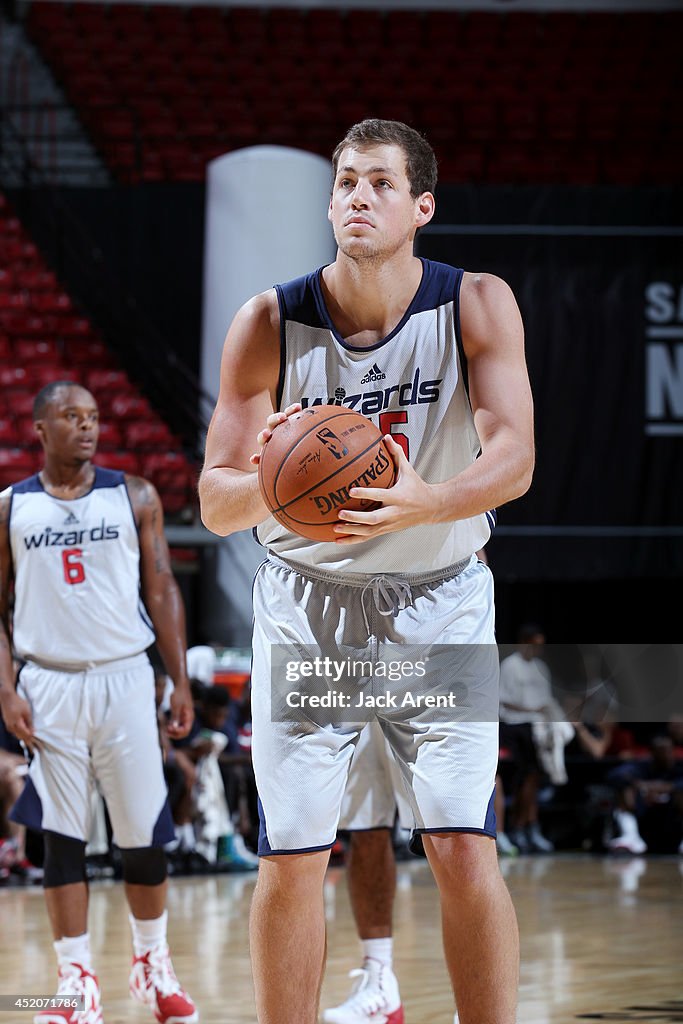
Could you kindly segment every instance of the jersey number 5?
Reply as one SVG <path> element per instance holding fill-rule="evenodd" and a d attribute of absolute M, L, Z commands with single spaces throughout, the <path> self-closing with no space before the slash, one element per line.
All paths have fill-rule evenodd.
<path fill-rule="evenodd" d="M 406 434 L 392 431 L 393 425 L 399 423 L 406 424 L 408 420 L 407 410 L 382 413 L 379 417 L 379 428 L 383 434 L 390 434 L 395 441 L 401 446 L 407 459 L 409 460 L 409 439 Z"/>
<path fill-rule="evenodd" d="M 80 560 L 84 552 L 79 548 L 67 549 L 62 552 L 62 557 L 64 578 L 66 582 L 71 585 L 82 583 L 85 579 L 85 568 Z"/>

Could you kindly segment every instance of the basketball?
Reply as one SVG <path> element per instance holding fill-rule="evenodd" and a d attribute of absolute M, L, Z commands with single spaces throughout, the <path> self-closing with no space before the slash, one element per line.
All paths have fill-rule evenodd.
<path fill-rule="evenodd" d="M 382 433 L 369 419 L 345 407 L 318 404 L 294 414 L 276 427 L 261 453 L 258 469 L 259 484 L 264 501 L 276 520 L 292 532 L 316 541 L 335 541 L 338 536 L 333 530 L 340 508 L 369 511 L 379 506 L 377 502 L 349 498 L 348 492 L 353 486 L 390 488 L 395 480 L 395 465 L 384 443 Z"/>

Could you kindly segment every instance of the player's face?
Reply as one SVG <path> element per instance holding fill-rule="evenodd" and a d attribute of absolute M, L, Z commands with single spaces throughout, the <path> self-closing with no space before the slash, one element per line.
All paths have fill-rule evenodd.
<path fill-rule="evenodd" d="M 351 259 L 385 259 L 407 245 L 412 253 L 412 243 L 416 230 L 432 218 L 434 207 L 434 199 L 430 192 L 416 198 L 411 195 L 404 150 L 398 145 L 380 144 L 362 148 L 347 147 L 340 156 L 328 213 L 339 250 Z"/>
<path fill-rule="evenodd" d="M 92 395 L 83 388 L 75 386 L 67 388 L 60 388 L 48 406 L 42 419 L 36 422 L 36 429 L 42 441 L 46 454 L 69 463 L 87 462 L 95 454 L 99 429 L 97 405 Z"/>

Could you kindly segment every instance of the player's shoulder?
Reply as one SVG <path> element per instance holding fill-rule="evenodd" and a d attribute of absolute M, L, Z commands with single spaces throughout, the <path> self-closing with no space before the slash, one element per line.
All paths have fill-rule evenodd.
<path fill-rule="evenodd" d="M 240 307 L 234 319 L 232 328 L 242 328 L 253 335 L 263 337 L 274 331 L 279 334 L 279 308 L 276 288 L 274 287 L 253 296 Z"/>
<path fill-rule="evenodd" d="M 12 487 L 11 486 L 0 491 L 0 525 L 6 525 L 8 521 L 12 498 Z"/>
<path fill-rule="evenodd" d="M 514 295 L 511 287 L 502 277 L 486 272 L 476 272 L 464 271 L 462 276 L 461 295 L 461 306 L 466 303 L 474 307 L 492 307 L 499 303 L 514 301 Z"/>
<path fill-rule="evenodd" d="M 461 330 L 466 351 L 471 354 L 482 348 L 493 344 L 497 346 L 501 344 L 501 339 L 517 339 L 522 336 L 521 315 L 512 289 L 506 281 L 494 274 L 465 272 L 461 286 L 459 311 Z"/>
<path fill-rule="evenodd" d="M 129 495 L 132 501 L 142 504 L 153 504 L 158 498 L 158 493 L 152 482 L 144 477 L 127 473 L 123 473 L 122 477 Z"/>

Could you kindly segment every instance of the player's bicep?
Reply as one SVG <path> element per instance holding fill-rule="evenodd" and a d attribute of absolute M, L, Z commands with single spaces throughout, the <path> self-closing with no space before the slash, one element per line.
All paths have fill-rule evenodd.
<path fill-rule="evenodd" d="M 157 491 L 149 481 L 136 477 L 128 477 L 126 481 L 138 527 L 141 563 L 140 567 L 143 589 L 148 585 L 153 585 L 154 581 L 170 571 L 170 555 L 164 531 L 163 507 Z"/>
<path fill-rule="evenodd" d="M 249 458 L 257 447 L 256 436 L 264 427 L 268 416 L 274 411 L 280 367 L 279 327 L 274 316 L 274 295 L 259 296 L 239 311 L 227 335 L 222 355 L 219 397 L 207 432 L 204 470 L 229 468 L 253 472 Z"/>
<path fill-rule="evenodd" d="M 533 446 L 533 405 L 524 349 L 524 333 L 521 315 L 512 291 L 505 282 L 490 275 L 468 275 L 467 300 L 461 304 L 463 341 L 468 361 L 470 396 L 478 433 L 483 444 L 502 430 L 513 435 L 523 444 Z"/>

